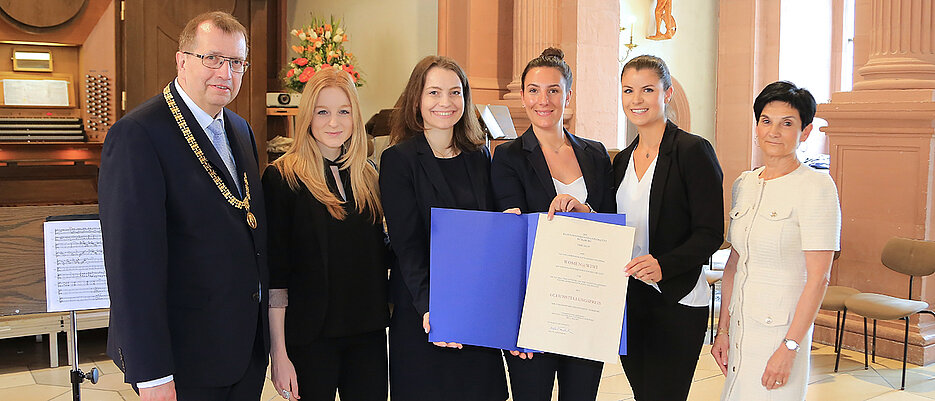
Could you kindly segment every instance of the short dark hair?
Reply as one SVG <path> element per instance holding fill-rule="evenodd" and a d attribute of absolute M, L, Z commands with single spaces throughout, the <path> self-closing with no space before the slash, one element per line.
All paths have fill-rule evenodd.
<path fill-rule="evenodd" d="M 759 94 L 756 98 L 753 105 L 754 114 L 757 121 L 759 121 L 762 111 L 767 104 L 774 102 L 781 102 L 786 103 L 797 110 L 801 121 L 802 129 L 811 124 L 816 113 L 817 105 L 816 101 L 810 92 L 806 89 L 797 87 L 796 85 L 788 81 L 777 81 L 766 86 Z"/>
<path fill-rule="evenodd" d="M 530 69 L 540 67 L 548 67 L 557 69 L 561 73 L 566 85 L 565 91 L 570 90 L 573 82 L 573 75 L 570 66 L 564 60 L 564 54 L 562 50 L 554 47 L 548 47 L 539 56 L 529 61 L 523 71 L 521 77 L 521 86 L 525 89 L 525 77 Z"/>
<path fill-rule="evenodd" d="M 391 119 L 391 143 L 398 143 L 424 131 L 425 129 L 420 108 L 426 77 L 430 69 L 436 67 L 453 71 L 458 77 L 461 83 L 464 106 L 462 118 L 454 125 L 452 142 L 453 146 L 461 151 L 473 151 L 482 147 L 485 142 L 485 137 L 479 122 L 472 102 L 471 91 L 466 74 L 463 70 L 453 59 L 442 56 L 426 56 L 414 67 L 407 84 L 396 103 L 396 108 Z"/>
<path fill-rule="evenodd" d="M 194 50 L 194 44 L 199 26 L 204 22 L 208 22 L 225 33 L 230 34 L 239 33 L 243 35 L 246 42 L 247 36 L 247 30 L 235 17 L 228 13 L 220 11 L 213 11 L 200 14 L 189 20 L 179 36 L 179 51 L 190 51 Z"/>
<path fill-rule="evenodd" d="M 621 80 L 624 74 L 629 68 L 637 71 L 646 69 L 654 71 L 662 82 L 664 90 L 668 90 L 672 85 L 672 81 L 671 74 L 665 62 L 659 57 L 652 55 L 640 55 L 628 61 L 624 66 L 621 72 Z"/>

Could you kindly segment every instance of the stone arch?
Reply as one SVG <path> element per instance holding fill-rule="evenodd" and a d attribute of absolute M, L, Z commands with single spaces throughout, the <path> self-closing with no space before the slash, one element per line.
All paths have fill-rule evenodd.
<path fill-rule="evenodd" d="M 673 93 L 667 108 L 667 117 L 684 131 L 691 132 L 691 121 L 690 108 L 687 96 L 681 84 L 673 76 L 672 81 Z"/>

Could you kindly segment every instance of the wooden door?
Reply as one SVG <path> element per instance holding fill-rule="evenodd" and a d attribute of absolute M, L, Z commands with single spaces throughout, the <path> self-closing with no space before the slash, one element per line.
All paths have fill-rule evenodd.
<path fill-rule="evenodd" d="M 251 64 L 244 76 L 240 92 L 228 108 L 247 120 L 253 128 L 260 156 L 265 155 L 266 128 L 265 101 L 267 70 L 266 52 L 267 0 L 164 0 L 160 1 L 126 0 L 124 7 L 123 35 L 122 86 L 126 92 L 126 111 L 128 112 L 148 99 L 160 93 L 167 83 L 171 82 L 177 75 L 175 57 L 178 47 L 178 37 L 188 20 L 201 13 L 216 10 L 228 12 L 235 16 L 248 30 L 248 59 Z"/>

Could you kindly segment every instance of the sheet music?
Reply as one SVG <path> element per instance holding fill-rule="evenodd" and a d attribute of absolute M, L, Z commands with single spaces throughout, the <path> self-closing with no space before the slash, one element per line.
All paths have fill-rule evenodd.
<path fill-rule="evenodd" d="M 4 104 L 8 106 L 69 106 L 68 89 L 68 81 L 62 80 L 39 80 L 17 79 L 3 79 Z"/>
<path fill-rule="evenodd" d="M 75 220 L 73 221 L 57 221 L 44 223 L 47 310 L 51 312 L 105 308 L 110 306 L 105 273 L 100 220 Z"/>

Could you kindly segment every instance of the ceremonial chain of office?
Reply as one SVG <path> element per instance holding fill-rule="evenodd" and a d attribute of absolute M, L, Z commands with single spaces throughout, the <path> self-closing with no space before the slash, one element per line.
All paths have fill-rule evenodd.
<path fill-rule="evenodd" d="M 250 210 L 250 191 L 246 172 L 243 176 L 244 188 L 244 200 L 238 200 L 214 170 L 205 157 L 203 152 L 195 140 L 170 90 L 171 83 L 164 88 L 163 93 L 165 99 L 184 137 L 192 150 L 204 169 L 212 179 L 224 198 L 235 208 L 242 209 L 246 212 L 246 220 L 248 224 L 252 229 L 256 229 L 257 225 L 256 218 Z"/>

